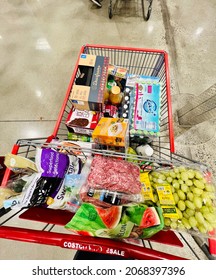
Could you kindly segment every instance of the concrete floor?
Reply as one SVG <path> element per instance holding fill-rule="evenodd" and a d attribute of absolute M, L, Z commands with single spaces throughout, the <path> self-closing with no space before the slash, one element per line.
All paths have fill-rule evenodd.
<path fill-rule="evenodd" d="M 12 145 L 20 138 L 26 138 L 48 136 L 52 131 L 60 109 L 80 47 L 85 43 L 160 49 L 167 51 L 169 55 L 169 59 L 173 108 L 173 117 L 176 135 L 176 150 L 196 160 L 200 160 L 209 164 L 216 175 L 216 119 L 209 120 L 189 129 L 178 126 L 176 111 L 182 107 L 189 98 L 195 98 L 215 83 L 216 63 L 216 54 L 215 50 L 216 42 L 216 0 L 202 1 L 172 0 L 154 0 L 152 16 L 148 22 L 143 21 L 140 0 L 114 1 L 114 17 L 110 20 L 108 16 L 108 0 L 102 0 L 103 7 L 99 9 L 89 0 L 53 0 L 8 0 L 1 3 L 0 18 L 0 71 L 1 75 L 0 88 L 0 155 L 3 155 L 11 150 Z M 0 240 L 0 259 L 20 259 L 24 258 L 35 259 L 69 259 L 73 257 L 71 251 L 53 247 L 36 245 Z M 14 250 L 10 250 L 11 246 L 14 246 Z"/>

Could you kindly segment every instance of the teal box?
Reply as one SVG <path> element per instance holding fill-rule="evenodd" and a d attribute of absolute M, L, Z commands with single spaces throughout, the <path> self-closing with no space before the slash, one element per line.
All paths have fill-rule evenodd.
<path fill-rule="evenodd" d="M 152 135 L 159 136 L 160 128 L 160 119 L 161 87 L 160 83 L 137 83 L 135 93 L 133 106 L 130 130 L 131 135 Z"/>

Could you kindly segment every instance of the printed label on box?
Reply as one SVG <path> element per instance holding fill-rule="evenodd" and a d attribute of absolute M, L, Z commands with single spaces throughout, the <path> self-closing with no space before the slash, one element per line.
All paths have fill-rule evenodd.
<path fill-rule="evenodd" d="M 137 84 L 136 95 L 135 109 L 134 116 L 134 128 L 137 130 L 145 130 L 153 132 L 159 132 L 160 128 L 160 84 Z"/>
<path fill-rule="evenodd" d="M 106 85 L 107 79 L 107 75 L 109 59 L 108 57 L 100 56 L 85 54 L 81 54 L 78 65 L 78 72 L 80 74 L 76 77 L 75 84 L 73 85 L 70 97 L 76 109 L 83 110 L 99 111 L 101 112 L 103 108 L 104 100 L 104 93 Z"/>
<path fill-rule="evenodd" d="M 108 118 L 102 117 L 99 122 L 94 131 L 93 132 L 92 136 L 95 143 L 100 144 L 126 147 L 128 144 L 127 145 L 128 139 L 127 141 L 128 135 L 128 120 L 121 118 Z"/>
<path fill-rule="evenodd" d="M 75 133 L 92 135 L 91 134 L 92 132 L 95 128 L 100 118 L 100 116 L 101 114 L 97 112 L 85 110 L 79 110 L 75 109 L 70 112 L 67 119 L 66 124 L 68 128 L 72 128 Z"/>

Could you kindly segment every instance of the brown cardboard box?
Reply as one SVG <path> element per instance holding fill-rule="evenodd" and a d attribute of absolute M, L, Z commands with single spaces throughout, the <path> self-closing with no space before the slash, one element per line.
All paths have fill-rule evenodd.
<path fill-rule="evenodd" d="M 78 71 L 79 75 L 75 82 L 75 84 L 73 85 L 70 97 L 75 108 L 79 110 L 103 111 L 104 95 L 106 85 L 108 72 L 109 59 L 108 57 L 92 55 L 88 54 L 81 54 L 78 65 Z"/>

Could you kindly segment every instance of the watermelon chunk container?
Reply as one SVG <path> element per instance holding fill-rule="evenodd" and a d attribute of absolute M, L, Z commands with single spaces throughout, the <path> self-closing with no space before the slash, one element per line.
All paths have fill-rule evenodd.
<path fill-rule="evenodd" d="M 107 215 L 93 206 L 95 213 L 94 217 L 98 218 L 99 224 L 94 225 L 96 229 L 92 229 L 92 219 L 90 229 L 86 222 L 87 230 L 79 224 L 74 222 L 78 219 L 79 211 L 87 211 L 81 207 L 75 214 L 67 211 L 40 207 L 36 207 L 17 209 L 0 209 L 0 238 L 14 240 L 24 242 L 28 242 L 61 247 L 73 250 L 81 250 L 113 255 L 121 254 L 124 258 L 159 260 L 185 260 L 185 254 L 184 245 L 182 242 L 177 230 L 167 227 L 161 211 L 161 205 L 157 204 L 150 205 L 136 204 L 139 209 L 134 208 L 136 206 L 119 206 L 114 210 L 119 214 L 115 214 L 115 221 L 110 221 L 104 217 Z M 158 50 L 117 46 L 95 45 L 88 44 L 81 47 L 75 64 L 72 73 L 61 108 L 51 135 L 48 134 L 36 139 L 21 139 L 16 142 L 12 149 L 11 154 L 20 155 L 29 159 L 34 159 L 37 147 L 59 149 L 59 143 L 68 139 L 68 130 L 66 126 L 66 121 L 72 107 L 72 102 L 70 99 L 70 94 L 73 86 L 80 75 L 78 64 L 81 53 L 104 56 L 109 57 L 109 63 L 115 65 L 128 69 L 128 73 L 158 78 L 161 85 L 160 128 L 160 133 L 152 137 L 151 144 L 154 150 L 153 158 L 145 158 L 135 155 L 136 159 L 142 160 L 149 163 L 158 168 L 162 166 L 187 165 L 195 162 L 175 153 L 174 134 L 173 129 L 169 71 L 168 54 L 162 50 Z M 138 246 L 133 242 L 122 242 L 118 225 L 124 225 L 131 224 L 131 230 L 128 236 L 133 235 L 133 228 L 137 226 L 138 235 L 144 243 L 148 242 L 150 246 Z M 78 150 L 85 157 L 87 153 L 109 156 L 125 159 L 127 155 L 111 151 L 80 149 Z M 13 177 L 13 172 L 7 168 L 4 173 L 0 188 L 6 188 L 8 183 Z M 209 246 L 208 248 L 210 255 L 215 253 L 216 243 L 214 234 L 211 237 L 207 235 Z M 182 250 L 182 254 L 172 253 L 166 251 L 166 246 L 172 246 L 177 249 Z M 152 210 L 150 214 L 156 214 L 159 219 L 151 220 L 145 219 L 149 211 L 148 209 Z M 143 213 L 138 215 L 139 219 L 135 218 L 133 211 L 141 211 L 142 208 Z M 153 249 L 151 244 L 158 243 L 162 249 Z M 61 147 L 65 150 L 70 149 L 67 147 Z M 187 247 L 193 250 L 189 243 Z M 151 227 L 151 222 L 156 224 Z M 133 240 L 137 237 L 134 233 Z M 71 229 L 66 231 L 65 227 Z M 92 204 L 86 204 L 90 207 Z M 125 239 L 132 240 L 129 237 Z"/>
<path fill-rule="evenodd" d="M 112 206 L 108 208 L 102 208 L 89 203 L 83 203 L 74 216 L 70 222 L 66 224 L 65 228 L 82 235 L 86 235 L 98 237 L 111 238 L 115 239 L 134 238 L 149 238 L 164 228 L 164 221 L 161 208 L 159 207 L 149 207 L 143 204 L 128 205 L 122 206 Z"/>

